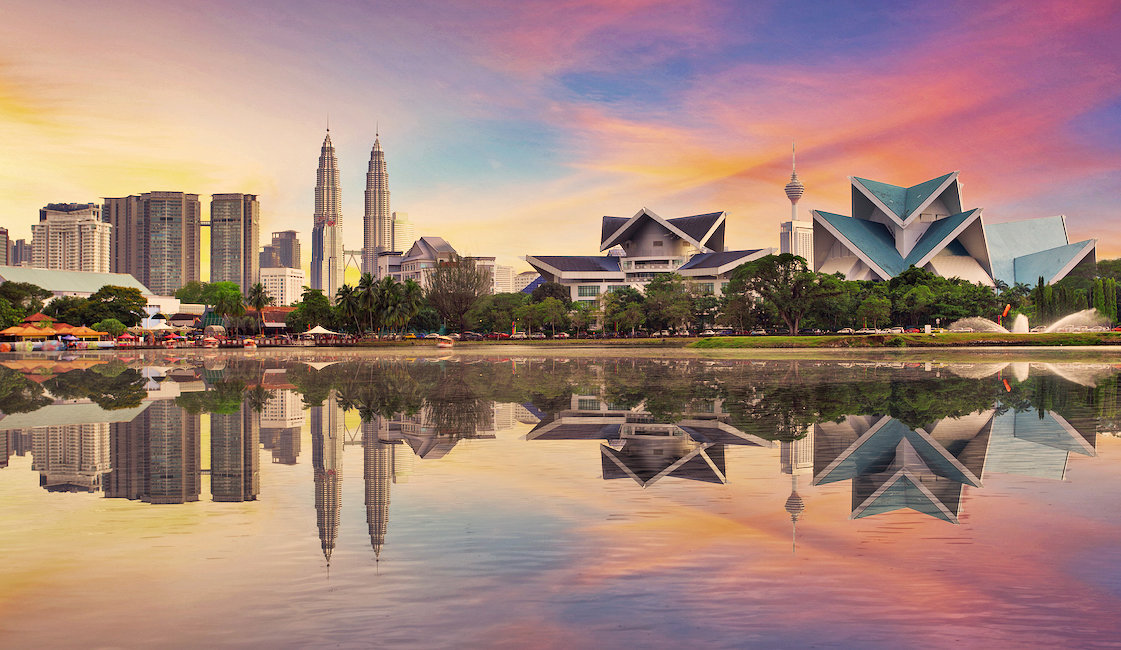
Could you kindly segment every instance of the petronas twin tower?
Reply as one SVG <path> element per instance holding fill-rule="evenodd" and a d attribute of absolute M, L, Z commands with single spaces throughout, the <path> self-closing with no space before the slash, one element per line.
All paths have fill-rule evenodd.
<path fill-rule="evenodd" d="M 331 300 L 344 281 L 346 251 L 344 251 L 338 162 L 328 129 L 321 150 L 316 182 L 312 238 L 311 288 L 322 290 Z M 362 271 L 377 274 L 377 253 L 392 249 L 392 220 L 387 168 L 384 152 L 381 148 L 379 134 L 376 133 L 368 167 L 365 203 L 363 247 L 361 253 Z"/>

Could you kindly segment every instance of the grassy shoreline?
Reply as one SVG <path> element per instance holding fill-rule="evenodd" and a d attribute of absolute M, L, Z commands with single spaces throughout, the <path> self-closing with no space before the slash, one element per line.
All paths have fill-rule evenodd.
<path fill-rule="evenodd" d="M 1099 333 L 1044 333 L 1022 334 L 986 333 L 898 334 L 796 336 L 717 337 L 696 340 L 688 344 L 689 348 L 706 349 L 775 348 L 857 349 L 878 348 L 939 348 L 989 346 L 1014 347 L 1067 347 L 1112 346 L 1121 345 L 1121 332 Z"/>

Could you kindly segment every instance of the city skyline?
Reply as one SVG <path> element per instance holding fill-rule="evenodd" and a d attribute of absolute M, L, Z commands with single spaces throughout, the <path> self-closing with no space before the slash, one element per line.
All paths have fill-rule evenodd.
<path fill-rule="evenodd" d="M 546 235 L 557 254 L 595 253 L 574 223 L 631 214 L 639 204 L 665 215 L 727 210 L 729 244 L 738 248 L 777 247 L 779 225 L 791 208 L 780 190 L 789 177 L 789 140 L 798 140 L 798 175 L 808 189 L 798 210 L 844 211 L 851 176 L 895 179 L 906 186 L 954 169 L 968 175 L 968 200 L 995 222 L 1066 214 L 1072 241 L 1097 237 L 1100 259 L 1121 256 L 1121 231 L 1111 205 L 1121 188 L 1121 100 L 1120 9 L 1111 3 L 1037 3 L 1030 12 L 1012 3 L 872 9 L 859 4 L 761 5 L 747 12 L 730 3 L 635 2 L 571 6 L 497 2 L 485 9 L 416 3 L 385 16 L 359 4 L 317 7 L 282 2 L 271 10 L 203 2 L 179 9 L 113 1 L 93 7 L 46 1 L 7 7 L 0 48 L 0 128 L 8 145 L 0 159 L 0 217 L 12 240 L 27 239 L 40 206 L 170 190 L 208 195 L 236 190 L 261 196 L 263 230 L 298 230 L 303 241 L 312 241 L 308 215 L 314 212 L 310 161 L 329 112 L 339 159 L 343 214 L 362 214 L 372 124 L 379 121 L 394 159 L 394 205 L 422 225 L 415 236 L 441 236 L 467 255 L 492 255 L 522 271 L 534 241 Z M 43 48 L 36 41 L 46 28 L 82 30 L 83 39 Z M 214 102 L 212 88 L 239 83 L 238 101 Z M 131 27 L 128 47 L 117 47 L 110 25 Z M 361 241 L 356 218 L 344 230 L 346 241 Z M 178 39 L 164 38 L 172 24 Z"/>

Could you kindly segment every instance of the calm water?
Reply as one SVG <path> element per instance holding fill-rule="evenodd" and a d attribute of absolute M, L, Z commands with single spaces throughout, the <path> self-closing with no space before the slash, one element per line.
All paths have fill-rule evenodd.
<path fill-rule="evenodd" d="M 0 645 L 111 647 L 191 646 L 560 647 L 698 646 L 993 647 L 1116 645 L 1121 633 L 1121 449 L 1118 363 L 1027 356 L 905 361 L 782 359 L 560 357 L 522 349 L 519 356 L 456 355 L 448 358 L 342 354 L 189 354 L 185 356 L 7 356 L 0 360 Z"/>

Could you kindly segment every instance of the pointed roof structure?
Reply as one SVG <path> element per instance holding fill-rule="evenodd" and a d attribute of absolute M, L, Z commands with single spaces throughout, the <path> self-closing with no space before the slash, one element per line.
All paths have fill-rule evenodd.
<path fill-rule="evenodd" d="M 629 219 L 605 216 L 601 230 L 600 250 L 604 251 L 621 244 L 643 227 L 644 223 L 651 221 L 658 224 L 669 232 L 693 245 L 702 253 L 717 252 L 723 250 L 723 237 L 726 212 L 719 212 L 665 219 L 644 206 Z"/>

